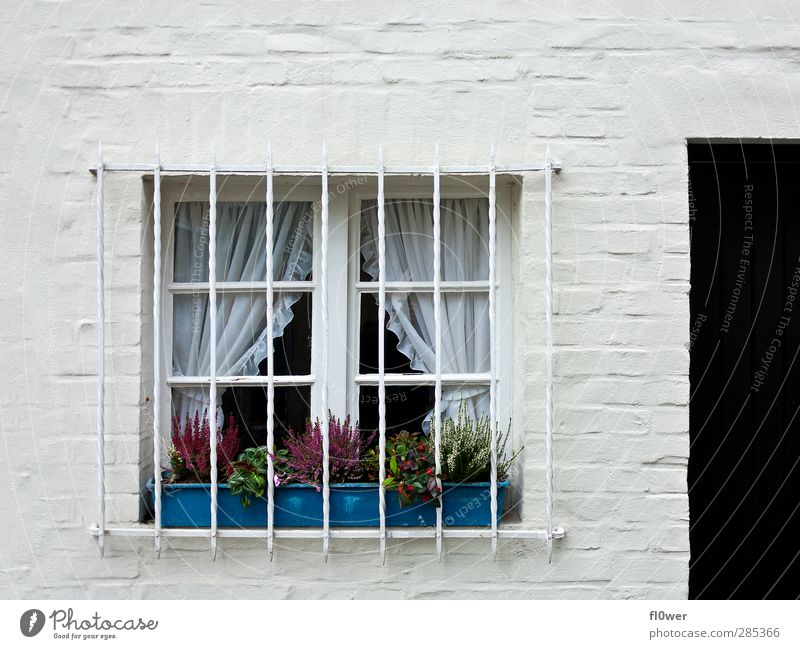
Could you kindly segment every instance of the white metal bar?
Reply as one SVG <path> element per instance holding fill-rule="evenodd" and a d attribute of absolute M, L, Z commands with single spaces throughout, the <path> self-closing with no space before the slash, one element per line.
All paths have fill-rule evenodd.
<path fill-rule="evenodd" d="M 326 145 L 324 143 L 322 148 L 321 193 L 321 302 L 322 318 L 322 375 L 321 394 L 322 408 L 323 486 L 323 559 L 327 562 L 330 540 L 330 511 L 329 434 L 328 391 L 329 372 L 328 367 L 329 361 L 328 357 L 329 351 L 328 338 L 329 334 L 328 313 L 328 255 L 329 209 L 327 155 Z"/>
<path fill-rule="evenodd" d="M 475 280 L 477 281 L 440 281 L 440 288 L 441 292 L 454 292 L 458 293 L 473 292 L 488 292 L 491 284 L 487 281 Z M 409 292 L 420 293 L 426 292 L 431 294 L 434 290 L 434 286 L 433 282 L 423 281 L 394 281 L 385 283 L 385 288 L 388 293 L 407 293 Z M 360 292 L 373 293 L 378 291 L 378 284 L 374 282 L 358 282 L 355 289 Z"/>
<path fill-rule="evenodd" d="M 549 144 L 546 151 L 545 176 L 545 234 L 546 272 L 546 418 L 546 515 L 547 535 L 546 542 L 548 562 L 552 562 L 553 538 L 553 524 L 552 520 L 553 508 L 553 337 L 552 333 L 553 317 L 553 269 L 552 246 L 552 188 L 551 155 Z"/>
<path fill-rule="evenodd" d="M 107 527 L 102 536 L 97 526 L 90 527 L 88 531 L 93 536 L 145 537 L 153 535 L 153 529 L 145 525 L 138 527 Z M 381 533 L 379 528 L 337 528 L 330 530 L 329 534 L 332 538 L 347 539 L 372 539 L 379 538 Z M 436 538 L 435 528 L 397 528 L 387 527 L 386 532 L 387 538 L 409 539 L 416 538 Z M 491 530 L 483 527 L 452 527 L 443 529 L 443 537 L 448 538 L 491 538 Z M 294 539 L 318 539 L 324 534 L 320 528 L 279 528 L 274 531 L 275 538 Z M 217 535 L 222 538 L 245 538 L 265 539 L 268 535 L 267 528 L 219 528 Z M 547 539 L 547 531 L 509 528 L 498 529 L 499 538 L 541 540 Z M 189 538 L 209 538 L 211 529 L 185 528 L 162 528 L 162 537 Z M 565 537 L 565 531 L 561 528 L 555 527 L 552 532 L 552 537 L 557 540 Z"/>
<path fill-rule="evenodd" d="M 249 292 L 264 293 L 267 289 L 267 282 L 217 282 L 216 287 L 217 293 L 245 293 Z M 206 282 L 173 282 L 168 285 L 168 292 L 178 294 L 190 294 L 207 293 L 210 285 Z M 314 282 L 310 281 L 279 281 L 273 283 L 273 292 L 311 292 L 314 287 Z"/>
<path fill-rule="evenodd" d="M 232 376 L 216 377 L 216 382 L 217 386 L 243 386 L 247 387 L 256 386 L 266 386 L 269 382 L 267 376 Z M 211 381 L 211 377 L 190 377 L 176 376 L 167 378 L 167 384 L 171 387 L 200 387 L 210 385 Z M 295 376 L 274 376 L 274 382 L 276 386 L 304 386 L 314 384 L 314 375 L 297 375 Z"/>
<path fill-rule="evenodd" d="M 275 176 L 296 175 L 320 176 L 323 171 L 322 167 L 311 165 L 279 165 L 272 168 Z M 436 171 L 435 166 L 389 166 L 384 168 L 384 175 L 418 175 L 433 176 Z M 375 166 L 327 166 L 327 175 L 350 175 L 377 176 L 378 172 Z M 485 165 L 440 166 L 439 173 L 447 175 L 488 175 L 489 167 Z M 208 166 L 203 164 L 171 164 L 162 166 L 162 174 L 193 174 L 204 175 L 209 173 Z M 219 165 L 216 173 L 250 175 L 263 175 L 265 170 L 264 165 Z M 153 171 L 152 163 L 121 163 L 119 164 L 108 164 L 103 168 L 107 172 L 142 172 L 149 173 Z M 546 166 L 521 164 L 519 165 L 496 165 L 496 174 L 514 174 L 546 171 Z M 88 169 L 92 174 L 97 172 L 98 167 L 92 166 Z M 552 171 L 557 172 L 561 170 L 560 166 L 552 165 Z"/>
<path fill-rule="evenodd" d="M 496 182 L 494 145 L 492 146 L 490 156 L 489 195 L 489 283 L 491 287 L 489 294 L 490 352 L 490 401 L 491 451 L 490 486 L 491 508 L 491 545 L 492 559 L 496 560 L 497 548 L 497 406 L 497 382 L 496 349 L 497 340 L 496 327 L 496 244 L 497 231 L 496 222 Z"/>
<path fill-rule="evenodd" d="M 437 380 L 436 374 L 385 374 L 386 385 L 397 386 L 422 385 L 435 385 Z M 477 373 L 473 374 L 441 374 L 441 383 L 459 385 L 463 384 L 474 385 L 489 385 L 491 380 L 491 375 L 488 373 Z M 356 384 L 375 385 L 379 383 L 379 374 L 360 374 L 355 377 Z"/>
<path fill-rule="evenodd" d="M 161 198 L 160 148 L 157 143 L 155 158 L 153 199 L 154 209 L 153 231 L 154 235 L 153 311 L 153 472 L 154 488 L 153 492 L 154 508 L 154 544 L 157 557 L 160 557 L 161 547 L 161 510 L 162 506 L 161 497 L 161 398 L 161 372 L 160 341 L 161 297 Z"/>
<path fill-rule="evenodd" d="M 105 445 L 104 440 L 105 428 L 105 309 L 104 254 L 105 250 L 104 241 L 104 167 L 102 147 L 102 143 L 98 143 L 97 204 L 97 289 L 98 311 L 98 393 L 97 416 L 97 450 L 98 472 L 98 523 L 100 531 L 106 528 L 105 512 Z M 100 555 L 104 557 L 104 536 L 100 536 L 99 543 Z"/>
<path fill-rule="evenodd" d="M 439 148 L 437 143 L 435 150 L 434 170 L 433 211 L 434 257 L 434 291 L 435 349 L 435 387 L 434 422 L 435 427 L 434 442 L 435 466 L 436 479 L 439 490 L 439 505 L 436 509 L 436 550 L 438 558 L 441 562 L 443 544 L 442 529 L 443 496 L 441 488 L 441 427 L 442 375 L 442 335 L 441 312 L 441 247 L 440 182 Z"/>
<path fill-rule="evenodd" d="M 267 160 L 266 195 L 266 263 L 267 339 L 267 446 L 268 450 L 267 461 L 267 521 L 268 526 L 267 543 L 270 560 L 273 560 L 274 546 L 274 465 L 273 461 L 274 447 L 274 388 L 275 384 L 274 369 L 274 346 L 273 342 L 274 314 L 274 285 L 273 252 L 274 229 L 273 222 L 274 215 L 273 206 L 273 171 L 272 150 L 271 142 L 268 147 Z"/>
<path fill-rule="evenodd" d="M 380 552 L 381 562 L 385 563 L 386 539 L 386 522 L 385 501 L 386 495 L 383 485 L 385 477 L 386 443 L 386 406 L 385 373 L 385 335 L 384 331 L 386 290 L 385 237 L 384 172 L 384 159 L 382 145 L 379 149 L 378 187 L 377 201 L 378 206 L 378 262 L 379 268 L 378 321 L 378 359 L 379 381 L 378 385 L 379 437 L 379 505 L 380 527 Z"/>
<path fill-rule="evenodd" d="M 216 378 L 217 366 L 216 356 L 217 348 L 216 256 L 216 228 L 217 200 L 216 163 L 214 147 L 212 144 L 209 180 L 209 241 L 208 245 L 209 257 L 208 265 L 209 273 L 209 289 L 210 333 L 209 351 L 210 361 L 210 402 L 208 414 L 210 425 L 211 509 L 211 543 L 212 559 L 216 560 L 217 546 L 217 510 L 218 488 L 217 445 L 217 382 Z"/>

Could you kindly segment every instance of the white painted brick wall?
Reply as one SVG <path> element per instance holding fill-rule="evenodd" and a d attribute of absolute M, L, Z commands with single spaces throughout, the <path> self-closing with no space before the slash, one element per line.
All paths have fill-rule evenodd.
<path fill-rule="evenodd" d="M 347 3 L 262 2 L 183 5 L 34 1 L 0 13 L 0 178 L 3 306 L 0 310 L 0 426 L 2 430 L 0 597 L 624 597 L 681 598 L 687 595 L 688 559 L 688 223 L 686 137 L 796 137 L 800 72 L 798 10 L 778 0 L 698 3 L 692 0 L 579 2 L 358 2 Z M 370 163 L 381 141 L 391 163 L 428 164 L 435 140 L 441 143 L 444 163 L 484 163 L 491 141 L 501 162 L 538 162 L 548 141 L 565 170 L 554 182 L 556 290 L 556 522 L 569 530 L 548 566 L 542 546 L 526 541 L 502 542 L 496 564 L 489 560 L 487 542 L 448 542 L 446 559 L 437 564 L 430 542 L 394 543 L 382 568 L 372 543 L 337 541 L 329 565 L 322 565 L 317 542 L 282 542 L 271 565 L 262 546 L 248 541 L 224 540 L 218 562 L 212 564 L 205 541 L 173 539 L 156 562 L 149 540 L 110 540 L 103 562 L 85 528 L 95 521 L 95 360 L 94 179 L 86 172 L 101 138 L 111 161 L 147 161 L 158 138 L 167 161 L 203 161 L 213 139 L 221 162 L 258 162 L 271 139 L 278 159 L 311 163 L 326 139 L 332 163 Z M 139 178 L 116 176 L 108 182 L 109 377 L 108 402 L 109 515 L 124 520 L 136 517 L 141 422 L 147 420 L 141 342 L 147 340 L 148 262 Z M 525 521 L 538 526 L 543 520 L 543 274 L 541 178 L 530 177 L 521 193 L 515 290 L 522 422 Z"/>

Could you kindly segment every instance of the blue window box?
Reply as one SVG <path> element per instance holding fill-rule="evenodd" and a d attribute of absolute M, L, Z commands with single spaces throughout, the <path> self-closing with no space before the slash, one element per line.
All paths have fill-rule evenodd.
<path fill-rule="evenodd" d="M 379 527 L 379 503 L 378 488 L 375 483 L 345 483 L 330 485 L 330 527 Z M 186 484 L 164 483 L 162 487 L 162 527 L 210 527 L 210 484 Z M 490 482 L 456 484 L 445 482 L 443 498 L 443 524 L 447 526 L 491 526 Z M 322 527 L 322 491 L 306 484 L 290 484 L 275 488 L 275 527 Z M 220 484 L 218 490 L 218 527 L 267 527 L 267 499 L 252 499 L 249 507 L 241 506 L 240 497 L 232 494 L 227 484 Z M 434 526 L 436 519 L 436 508 L 429 503 L 418 502 L 401 508 L 395 492 L 386 492 L 386 526 Z M 498 482 L 498 524 L 501 519 L 505 492 L 509 482 Z M 147 485 L 152 495 L 153 479 Z"/>

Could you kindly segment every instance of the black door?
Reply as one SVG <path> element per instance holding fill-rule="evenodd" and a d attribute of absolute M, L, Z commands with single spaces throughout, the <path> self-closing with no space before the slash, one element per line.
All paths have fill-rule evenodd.
<path fill-rule="evenodd" d="M 689 592 L 691 598 L 799 598 L 800 590 L 800 422 L 800 146 L 792 144 L 726 144 L 689 144 L 691 251 L 691 381 L 689 486 L 691 559 Z"/>

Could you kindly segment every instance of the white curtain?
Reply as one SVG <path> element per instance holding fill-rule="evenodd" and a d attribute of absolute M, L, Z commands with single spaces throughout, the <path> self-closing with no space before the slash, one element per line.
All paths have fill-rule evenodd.
<path fill-rule="evenodd" d="M 217 376 L 258 375 L 258 364 L 266 357 L 268 340 L 265 292 L 217 293 Z M 217 282 L 266 281 L 266 204 L 220 202 L 217 206 Z M 273 273 L 275 281 L 303 281 L 310 275 L 313 261 L 312 235 L 313 227 L 313 211 L 311 202 L 282 202 L 274 205 Z M 173 297 L 173 376 L 210 376 L 210 330 L 208 294 L 184 294 Z M 202 202 L 186 202 L 178 205 L 176 212 L 174 282 L 208 282 L 208 238 L 209 204 Z M 173 394 L 174 412 L 182 419 L 198 410 L 202 413 L 209 401 L 207 392 L 200 389 L 176 389 Z M 272 338 L 279 338 L 293 317 L 292 308 L 302 293 L 275 293 Z"/>
<path fill-rule="evenodd" d="M 429 200 L 386 200 L 386 281 L 433 281 L 433 203 Z M 488 280 L 488 199 L 443 199 L 440 204 L 442 252 L 442 281 Z M 442 293 L 441 307 L 442 323 L 442 373 L 489 372 L 490 366 L 488 292 Z M 389 328 L 399 339 L 398 350 L 410 359 L 410 368 L 427 373 L 435 373 L 433 293 L 387 293 L 386 309 L 389 315 Z M 464 401 L 472 417 L 489 412 L 489 386 L 443 386 L 443 417 L 456 416 L 460 402 Z M 377 202 L 373 200 L 362 203 L 361 250 L 365 260 L 362 269 L 378 282 Z"/>

